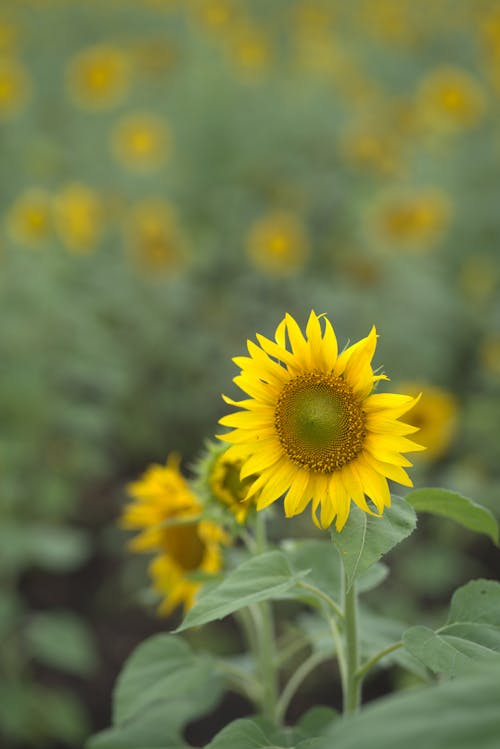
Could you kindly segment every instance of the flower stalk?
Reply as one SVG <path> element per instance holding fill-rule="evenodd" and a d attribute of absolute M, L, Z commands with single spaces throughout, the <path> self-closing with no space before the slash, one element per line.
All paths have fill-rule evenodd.
<path fill-rule="evenodd" d="M 344 698 L 343 710 L 345 714 L 350 714 L 354 712 L 359 708 L 361 693 L 361 679 L 358 672 L 359 664 L 358 632 L 357 613 L 357 594 L 354 581 L 350 587 L 348 585 L 347 575 L 344 573 L 344 632 L 345 654 L 345 667 L 343 677 L 343 700 Z"/>

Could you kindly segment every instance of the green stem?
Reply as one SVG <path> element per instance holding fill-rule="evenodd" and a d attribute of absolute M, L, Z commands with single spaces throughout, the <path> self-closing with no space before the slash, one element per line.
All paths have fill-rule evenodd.
<path fill-rule="evenodd" d="M 316 652 L 310 655 L 293 673 L 282 692 L 276 708 L 276 716 L 279 723 L 283 723 L 290 702 L 302 683 L 307 677 L 317 666 L 328 658 L 324 653 Z"/>
<path fill-rule="evenodd" d="M 310 592 L 316 597 L 320 599 L 328 605 L 339 619 L 343 619 L 344 614 L 340 608 L 335 602 L 335 601 L 322 591 L 318 588 L 303 581 L 298 581 L 296 586 Z"/>
<path fill-rule="evenodd" d="M 344 575 L 344 624 L 345 646 L 345 671 L 343 683 L 343 690 L 344 704 L 343 709 L 345 714 L 349 714 L 354 712 L 358 709 L 360 702 L 361 684 L 361 680 L 358 676 L 359 657 L 358 646 L 357 603 L 357 595 L 354 581 L 349 589 L 348 584 L 347 575 Z"/>
<path fill-rule="evenodd" d="M 363 679 L 367 672 L 383 658 L 396 650 L 401 648 L 403 645 L 402 641 L 398 641 L 380 651 L 362 665 L 358 670 L 355 677 L 359 680 Z"/>
<path fill-rule="evenodd" d="M 272 608 L 269 601 L 264 601 L 254 606 L 259 613 L 257 630 L 258 640 L 258 663 L 262 688 L 262 702 L 261 706 L 263 714 L 273 722 L 276 722 L 276 709 L 278 698 L 278 677 L 276 663 L 274 620 Z M 267 544 L 264 513 L 257 512 L 255 531 L 256 550 L 258 554 L 265 553 Z"/>

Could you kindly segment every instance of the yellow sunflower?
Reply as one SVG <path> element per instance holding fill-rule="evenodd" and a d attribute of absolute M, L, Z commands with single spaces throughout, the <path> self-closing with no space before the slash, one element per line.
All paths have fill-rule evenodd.
<path fill-rule="evenodd" d="M 255 506 L 255 495 L 247 502 L 248 489 L 255 477 L 248 477 L 241 479 L 240 474 L 242 466 L 242 460 L 231 458 L 228 454 L 228 450 L 224 449 L 215 455 L 208 472 L 208 480 L 212 497 L 231 511 L 238 523 L 243 524 L 246 520 L 250 510 Z"/>
<path fill-rule="evenodd" d="M 436 386 L 429 386 L 425 383 L 404 383 L 402 386 L 406 392 L 413 396 L 422 393 L 422 398 L 408 417 L 408 421 L 419 429 L 419 440 L 426 446 L 426 451 L 423 456 L 426 461 L 433 461 L 443 456 L 450 446 L 456 434 L 458 426 L 459 408 L 456 397 L 450 392 Z"/>
<path fill-rule="evenodd" d="M 367 513 L 376 514 L 367 502 L 367 495 L 380 515 L 391 504 L 387 478 L 410 487 L 412 483 L 404 468 L 412 465 L 402 453 L 424 449 L 406 437 L 418 429 L 399 421 L 399 417 L 411 409 L 419 398 L 391 393 L 373 393 L 375 383 L 387 376 L 374 373 L 371 363 L 375 350 L 377 336 L 374 326 L 367 337 L 352 345 L 339 354 L 334 329 L 325 316 L 311 312 L 304 336 L 295 320 L 288 313 L 277 327 L 274 341 L 257 333 L 258 345 L 248 340 L 249 357 L 237 357 L 233 360 L 242 372 L 233 380 L 250 398 L 238 402 L 224 396 L 226 402 L 243 410 L 224 416 L 219 423 L 235 429 L 219 438 L 232 444 L 227 454 L 230 458 L 242 460 L 241 479 L 258 473 L 248 492 L 249 499 L 259 492 L 256 509 L 261 510 L 283 496 L 286 517 L 302 513 L 311 500 L 313 521 L 320 527 L 327 528 L 336 520 L 337 532 L 342 529 L 348 517 L 351 500 Z M 320 506 L 320 519 L 316 514 Z"/>
<path fill-rule="evenodd" d="M 178 456 L 171 456 L 165 466 L 155 464 L 149 467 L 141 478 L 128 486 L 129 493 L 133 500 L 124 510 L 120 522 L 122 528 L 141 531 L 130 543 L 131 550 L 137 552 L 159 552 L 150 565 L 150 572 L 155 590 L 162 596 L 159 612 L 166 615 L 183 603 L 185 611 L 192 605 L 195 595 L 202 583 L 192 578 L 193 573 L 209 575 L 218 572 L 222 566 L 222 556 L 221 545 L 229 542 L 227 536 L 218 525 L 201 517 L 203 507 L 180 472 Z"/>

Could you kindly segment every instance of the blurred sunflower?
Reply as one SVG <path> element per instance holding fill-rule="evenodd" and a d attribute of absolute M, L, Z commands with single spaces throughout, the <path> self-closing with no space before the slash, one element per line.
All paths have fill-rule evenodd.
<path fill-rule="evenodd" d="M 370 0 L 363 0 L 356 12 L 355 20 L 368 35 L 372 35 L 385 43 L 411 44 L 419 37 L 411 12 L 412 5 L 411 0 L 378 0 L 374 3 Z"/>
<path fill-rule="evenodd" d="M 479 353 L 481 363 L 484 370 L 490 375 L 496 377 L 500 377 L 500 334 L 494 334 L 485 337 L 480 346 Z"/>
<path fill-rule="evenodd" d="M 442 131 L 451 131 L 471 128 L 477 125 L 484 116 L 487 108 L 487 95 L 482 85 L 475 77 L 465 70 L 450 66 L 442 66 L 430 72 L 421 82 L 418 89 L 416 105 L 423 125 Z"/>
<path fill-rule="evenodd" d="M 11 236 L 15 241 L 28 247 L 36 249 L 43 245 L 51 235 L 53 230 L 52 198 L 48 191 L 42 188 L 31 187 L 19 196 L 10 209 L 6 218 L 7 228 Z"/>
<path fill-rule="evenodd" d="M 198 485 L 207 498 L 206 502 L 229 511 L 238 524 L 245 524 L 251 509 L 255 507 L 256 499 L 255 495 L 247 502 L 248 489 L 256 476 L 241 479 L 240 475 L 242 460 L 232 458 L 227 453 L 227 447 L 218 444 L 208 444 L 206 452 L 199 462 L 196 468 L 198 476 Z"/>
<path fill-rule="evenodd" d="M 271 44 L 264 30 L 255 24 L 246 23 L 242 23 L 233 28 L 228 36 L 228 40 L 227 50 L 230 58 L 236 69 L 251 75 L 256 75 L 265 71 L 269 68 L 271 57 Z"/>
<path fill-rule="evenodd" d="M 276 276 L 286 276 L 298 272 L 304 265 L 309 253 L 309 241 L 303 225 L 293 214 L 284 212 L 274 212 L 256 221 L 250 229 L 247 242 L 247 250 L 248 256 L 255 268 L 269 275 Z"/>
<path fill-rule="evenodd" d="M 166 161 L 170 153 L 171 147 L 171 135 L 169 125 L 164 119 L 149 113 L 134 113 L 126 116 L 119 121 L 113 130 L 111 144 L 113 153 L 118 162 L 125 168 L 140 172 L 150 172 L 160 169 Z"/>
<path fill-rule="evenodd" d="M 124 52 L 118 48 L 108 44 L 99 44 L 80 51 L 70 62 L 66 72 L 66 84 L 70 95 L 76 103 L 83 108 L 99 110 L 111 108 L 122 102 L 128 92 L 131 82 L 131 72 L 128 58 Z"/>
<path fill-rule="evenodd" d="M 439 243 L 450 223 L 452 212 L 452 204 L 447 194 L 435 187 L 417 190 L 397 191 L 391 190 L 380 195 L 370 208 L 366 227 L 371 237 L 384 247 L 394 247 L 419 251 L 430 250 Z"/>
<path fill-rule="evenodd" d="M 130 542 L 130 549 L 135 552 L 159 552 L 150 564 L 150 572 L 155 590 L 163 597 L 159 610 L 161 614 L 168 615 L 179 605 L 183 605 L 185 611 L 192 606 L 194 598 L 202 583 L 199 579 L 195 580 L 191 577 L 194 573 L 210 575 L 217 573 L 222 568 L 222 556 L 221 545 L 229 542 L 227 536 L 218 525 L 201 517 L 203 508 L 179 470 L 179 458 L 171 456 L 165 466 L 153 465 L 148 468 L 141 478 L 128 486 L 128 491 L 133 501 L 124 509 L 120 522 L 122 528 L 129 530 L 140 530 L 139 534 Z"/>
<path fill-rule="evenodd" d="M 17 45 L 19 33 L 18 27 L 9 19 L 0 17 L 0 54 L 12 53 Z"/>
<path fill-rule="evenodd" d="M 399 386 L 411 395 L 415 396 L 422 392 L 422 396 L 410 414 L 406 417 L 409 423 L 419 429 L 419 440 L 427 449 L 422 453 L 421 458 L 428 461 L 436 460 L 446 453 L 456 433 L 458 424 L 458 406 L 455 396 L 446 390 L 435 386 L 429 386 L 423 383 L 404 383 Z"/>
<path fill-rule="evenodd" d="M 138 268 L 146 272 L 176 272 L 185 268 L 189 261 L 189 252 L 184 235 L 180 228 L 174 207 L 167 201 L 162 198 L 146 198 L 133 205 L 125 224 L 125 238 L 131 258 Z"/>
<path fill-rule="evenodd" d="M 481 252 L 474 252 L 473 254 L 465 258 L 459 269 L 458 278 L 458 282 L 460 289 L 467 299 L 471 300 L 476 303 L 491 299 L 494 296 L 500 277 L 497 258 L 487 253 Z"/>
<path fill-rule="evenodd" d="M 235 0 L 192 0 L 191 5 L 195 19 L 209 30 L 217 33 L 226 31 L 234 26 L 241 18 L 243 11 L 242 5 Z"/>
<path fill-rule="evenodd" d="M 6 120 L 19 114 L 23 110 L 29 95 L 31 86 L 29 76 L 26 70 L 22 64 L 14 59 L 0 59 L 0 121 Z"/>
<path fill-rule="evenodd" d="M 89 253 L 94 250 L 100 238 L 103 218 L 100 201 L 96 193 L 88 187 L 80 183 L 72 183 L 59 192 L 54 199 L 54 218 L 56 229 L 63 243 L 70 251 L 81 254 Z"/>
<path fill-rule="evenodd" d="M 349 164 L 358 169 L 384 175 L 389 175 L 397 173 L 401 166 L 400 147 L 397 138 L 389 129 L 385 130 L 375 123 L 358 122 L 350 125 L 340 137 L 338 146 L 341 157 Z"/>
<path fill-rule="evenodd" d="M 405 437 L 418 429 L 399 421 L 399 417 L 411 409 L 419 398 L 391 393 L 376 394 L 372 392 L 376 382 L 387 378 L 382 374 L 374 374 L 371 364 L 377 337 L 374 327 L 367 337 L 347 348 L 339 356 L 335 333 L 327 318 L 311 312 L 304 337 L 295 320 L 288 313 L 277 328 L 274 341 L 257 334 L 260 347 L 248 340 L 249 357 L 237 357 L 233 360 L 242 372 L 233 380 L 250 398 L 237 402 L 225 397 L 226 402 L 243 410 L 221 418 L 220 423 L 235 429 L 219 438 L 232 444 L 227 453 L 233 460 L 243 460 L 241 479 L 258 474 L 247 493 L 249 499 L 259 493 L 256 509 L 261 510 L 285 494 L 284 504 L 286 517 L 301 513 L 311 501 L 313 521 L 325 529 L 335 520 L 339 532 L 349 516 L 351 499 L 365 512 L 375 514 L 367 502 L 365 494 L 370 498 L 379 515 L 390 502 L 388 478 L 408 486 L 413 484 L 402 466 L 412 465 L 401 453 L 425 449 Z M 319 522 L 315 514 L 320 506 L 321 510 Z"/>

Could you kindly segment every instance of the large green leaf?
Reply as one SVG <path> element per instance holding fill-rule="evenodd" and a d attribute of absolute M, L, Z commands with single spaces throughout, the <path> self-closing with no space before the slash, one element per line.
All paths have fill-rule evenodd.
<path fill-rule="evenodd" d="M 411 506 L 400 497 L 393 497 L 391 507 L 385 510 L 381 517 L 369 515 L 355 506 L 352 507 L 346 524 L 340 533 L 333 529 L 332 534 L 333 541 L 339 550 L 346 571 L 348 587 L 351 587 L 355 579 L 405 538 L 411 534 L 416 526 L 416 515 Z"/>
<path fill-rule="evenodd" d="M 481 579 L 471 581 L 454 592 L 450 606 L 449 622 L 482 622 L 492 624 L 500 627 L 500 583 L 496 581 Z"/>
<path fill-rule="evenodd" d="M 377 613 L 361 604 L 359 614 L 359 628 L 361 653 L 363 660 L 367 660 L 386 648 L 401 640 L 403 633 L 407 628 L 407 624 Z M 429 680 L 429 674 L 421 662 L 404 648 L 398 648 L 380 660 L 376 667 L 383 668 L 397 665 L 414 674 L 421 680 Z"/>
<path fill-rule="evenodd" d="M 214 707 L 221 695 L 222 685 L 216 671 L 216 663 L 209 655 L 193 653 L 185 641 L 171 634 L 159 634 L 141 644 L 127 661 L 116 685 L 113 701 L 113 727 L 92 738 L 88 744 L 88 749 L 179 749 L 187 746 L 182 738 L 182 730 L 187 723 L 205 713 Z"/>
<path fill-rule="evenodd" d="M 468 529 L 489 536 L 496 545 L 499 541 L 499 532 L 498 523 L 491 511 L 470 499 L 457 493 L 439 488 L 423 488 L 411 492 L 406 496 L 406 500 L 418 512 L 424 512 L 451 519 Z"/>
<path fill-rule="evenodd" d="M 303 739 L 300 730 L 277 728 L 270 723 L 261 719 L 251 719 L 247 718 L 235 721 L 227 726 L 207 745 L 204 749 L 311 749 L 317 741 L 309 738 Z"/>
<path fill-rule="evenodd" d="M 61 611 L 48 611 L 34 614 L 28 624 L 26 631 L 26 638 L 29 643 L 32 655 L 38 660 L 54 668 L 79 675 L 88 675 L 95 668 L 97 661 L 94 643 L 90 632 L 84 621 L 69 612 Z"/>
<path fill-rule="evenodd" d="M 427 627 L 419 626 L 411 628 L 404 633 L 403 639 L 405 648 L 435 673 L 444 673 L 451 676 L 474 670 L 478 662 L 487 663 L 494 660 L 500 660 L 500 632 L 489 625 L 459 625 L 458 630 L 454 624 L 435 632 Z"/>
<path fill-rule="evenodd" d="M 474 669 L 477 662 L 500 661 L 500 582 L 485 580 L 478 580 L 470 582 L 456 591 L 452 599 L 447 625 L 435 632 L 425 627 L 414 627 L 406 631 L 403 639 L 405 648 L 435 673 L 443 673 L 452 676 Z"/>
<path fill-rule="evenodd" d="M 191 704 L 189 699 L 172 699 L 171 702 L 147 707 L 135 720 L 127 724 L 106 730 L 92 737 L 86 744 L 86 749 L 190 749 L 181 736 L 182 725 L 186 723 L 193 717 Z"/>
<path fill-rule="evenodd" d="M 210 683 L 210 693 L 220 693 L 221 686 L 215 672 L 216 664 L 213 658 L 204 653 L 194 653 L 183 639 L 169 634 L 159 634 L 144 642 L 135 650 L 127 661 L 117 681 L 113 697 L 113 720 L 117 725 L 133 718 L 147 707 L 159 702 L 163 703 L 175 699 L 189 698 L 201 685 Z"/>
<path fill-rule="evenodd" d="M 248 560 L 214 584 L 201 590 L 194 605 L 188 612 L 183 622 L 177 631 L 181 631 L 193 626 L 197 626 L 224 617 L 233 612 L 253 604 L 270 599 L 284 597 L 307 572 L 293 572 L 285 553 L 278 551 L 271 551 Z"/>
<path fill-rule="evenodd" d="M 300 576 L 307 572 L 305 582 L 319 589 L 337 602 L 341 599 L 341 564 L 338 551 L 330 540 L 303 540 L 287 542 L 283 550 L 294 573 Z M 300 598 L 300 590 L 296 593 Z"/>
<path fill-rule="evenodd" d="M 500 668 L 485 668 L 481 673 L 462 677 L 440 685 L 398 694 L 381 700 L 369 706 L 353 716 L 334 723 L 314 745 L 314 749 L 359 749 L 364 746 L 373 749 L 423 749 L 498 749 L 500 732 Z"/>

